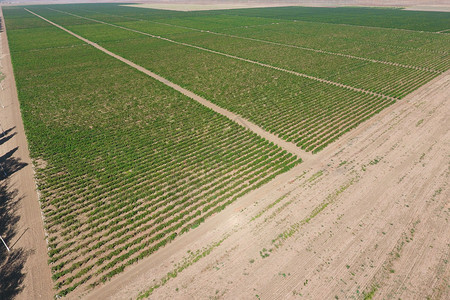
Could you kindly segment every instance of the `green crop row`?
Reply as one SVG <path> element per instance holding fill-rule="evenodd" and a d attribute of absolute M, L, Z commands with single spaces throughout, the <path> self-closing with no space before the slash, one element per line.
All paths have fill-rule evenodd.
<path fill-rule="evenodd" d="M 420 31 L 429 31 L 433 32 L 448 29 L 448 12 L 410 11 L 399 9 L 385 8 L 348 7 L 328 8 L 324 7 L 320 8 L 312 7 L 278 7 L 276 8 L 260 8 L 232 10 L 224 13 L 235 15 L 253 17 L 259 17 L 276 18 L 282 20 L 300 20 L 312 22 L 319 22 L 335 24 L 344 24 L 360 26 L 402 29 Z"/>
<path fill-rule="evenodd" d="M 389 29 L 378 29 L 330 24 L 303 22 L 294 22 L 273 24 L 256 27 L 244 27 L 221 30 L 220 32 L 226 34 L 295 46 L 367 58 L 444 71 L 450 67 L 449 46 L 450 36 L 443 34 L 438 34 L 423 32 L 397 31 Z M 166 22 L 171 23 L 171 19 Z"/>
<path fill-rule="evenodd" d="M 444 12 L 416 11 L 407 11 L 399 9 L 384 8 L 342 7 L 335 8 L 301 7 L 285 7 L 263 8 L 187 12 L 129 7 L 125 7 L 115 4 L 73 4 L 64 6 L 71 9 L 80 9 L 92 12 L 115 14 L 132 18 L 137 17 L 143 19 L 157 20 L 168 19 L 180 20 L 181 24 L 194 25 L 198 23 L 197 17 L 202 19 L 202 21 L 219 29 L 241 26 L 251 26 L 263 24 L 268 21 L 271 23 L 295 20 L 333 24 L 345 24 L 359 26 L 385 28 L 404 29 L 418 31 L 429 31 L 434 32 L 448 29 L 448 13 Z M 208 22 L 210 18 L 214 22 Z"/>

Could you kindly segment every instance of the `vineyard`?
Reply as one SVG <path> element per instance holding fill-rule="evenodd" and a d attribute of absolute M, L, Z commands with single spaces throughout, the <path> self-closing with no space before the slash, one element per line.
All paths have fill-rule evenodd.
<path fill-rule="evenodd" d="M 296 165 L 300 160 L 215 113 L 134 71 L 45 23 L 30 19 L 30 29 L 10 30 L 11 46 L 23 114 L 32 153 L 38 164 L 37 177 L 49 240 L 49 254 L 56 286 L 61 296 L 87 281 L 95 284 L 110 277 L 129 265 L 155 251 L 177 235 L 198 225 L 203 219 L 220 210 L 234 199 Z M 44 46 L 40 42 L 44 37 L 49 40 Z M 22 17 L 22 25 L 28 21 Z"/>
<path fill-rule="evenodd" d="M 80 286 L 93 287 L 123 271 L 128 266 L 150 255 L 178 236 L 201 223 L 240 197 L 300 163 L 301 159 L 224 116 L 109 56 L 38 17 L 41 16 L 261 127 L 307 152 L 317 153 L 344 134 L 450 68 L 449 56 L 450 34 L 331 24 L 340 23 L 334 19 L 327 23 L 316 22 L 309 14 L 304 20 L 292 20 L 291 15 L 302 19 L 302 11 L 278 16 L 278 8 L 182 13 L 104 4 L 33 6 L 3 8 L 23 119 L 35 167 L 41 205 L 48 235 L 49 261 L 57 294 L 63 297 Z M 421 30 L 442 29 L 439 17 Z M 347 24 L 359 23 L 346 12 Z M 318 9 L 316 18 L 320 19 L 324 11 Z"/>
<path fill-rule="evenodd" d="M 299 19 L 311 22 L 316 22 L 362 26 L 413 30 L 435 32 L 448 28 L 448 13 L 444 12 L 408 11 L 393 8 L 385 9 L 375 9 L 360 7 L 346 7 L 330 8 L 324 7 L 320 8 L 302 7 L 280 7 L 278 8 L 262 9 L 258 8 L 241 10 L 237 10 L 230 13 L 242 16 L 252 16 L 273 18 L 275 15 L 277 19 L 294 20 Z"/>

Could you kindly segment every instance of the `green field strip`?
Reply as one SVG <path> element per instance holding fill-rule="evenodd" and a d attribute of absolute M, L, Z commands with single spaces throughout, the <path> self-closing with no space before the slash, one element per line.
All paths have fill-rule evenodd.
<path fill-rule="evenodd" d="M 138 28 L 145 31 L 137 30 L 133 23 L 128 22 L 126 27 L 61 11 L 58 12 L 73 16 L 139 33 L 189 47 L 193 47 L 203 51 L 207 51 L 257 64 L 266 67 L 278 69 L 298 76 L 302 76 L 336 85 L 344 85 L 348 88 L 367 91 L 373 94 L 384 95 L 396 98 L 400 95 L 396 91 L 407 86 L 411 92 L 419 86 L 410 86 L 410 81 L 417 77 L 429 77 L 429 71 L 417 70 L 413 69 L 417 76 L 411 77 L 409 71 L 405 72 L 402 67 L 390 65 L 372 66 L 373 62 L 364 62 L 371 65 L 367 67 L 360 61 L 346 57 L 338 57 L 323 53 L 314 53 L 300 49 L 284 48 L 277 45 L 266 45 L 256 44 L 251 41 L 234 41 L 230 43 L 230 38 L 223 36 L 212 36 L 207 33 L 198 32 L 189 34 L 181 34 L 171 35 L 171 38 L 153 34 L 151 28 L 147 29 L 139 24 Z M 368 85 L 364 82 L 371 79 L 373 70 L 377 71 L 376 75 L 382 78 L 395 78 L 396 82 L 401 82 L 403 86 L 390 88 L 391 82 L 374 81 L 375 84 Z M 358 77 L 345 77 L 345 83 L 339 81 L 336 75 L 349 73 L 348 69 L 354 69 L 361 68 L 357 73 Z M 431 72 L 438 76 L 439 72 Z M 408 82 L 405 76 L 410 76 Z M 283 56 L 278 55 L 283 52 Z"/>
<path fill-rule="evenodd" d="M 369 58 L 347 54 L 335 52 L 319 49 L 311 48 L 276 42 L 268 40 L 246 37 L 235 35 L 217 32 L 207 31 L 201 29 L 189 28 L 195 31 L 204 32 L 211 34 L 233 38 L 241 39 L 263 43 L 279 46 L 291 48 L 295 48 L 308 51 L 344 57 L 359 60 L 395 66 L 412 69 L 428 71 L 431 72 L 442 73 L 441 71 L 435 70 L 428 68 L 420 66 L 408 65 L 390 61 L 386 61 Z M 159 22 L 154 23 L 169 25 L 167 26 L 177 26 L 173 25 Z"/>
<path fill-rule="evenodd" d="M 417 30 L 401 28 L 373 26 L 342 23 L 325 22 L 325 20 L 318 20 L 314 21 L 305 19 L 299 19 L 293 18 L 291 19 L 287 19 L 291 22 L 303 22 L 312 24 L 323 25 L 331 25 L 362 29 L 375 30 L 388 30 L 392 32 L 399 32 L 416 33 L 439 34 L 439 32 L 432 31 L 426 30 Z M 286 23 L 290 23 L 285 19 L 275 19 L 276 23 L 275 24 L 280 22 Z M 244 16 L 242 15 L 235 15 L 238 16 Z M 260 18 L 265 18 L 264 16 Z"/>
<path fill-rule="evenodd" d="M 449 59 L 449 39 L 443 36 L 438 36 L 427 33 L 398 33 L 393 35 L 383 31 L 361 30 L 343 30 L 340 26 L 327 24 L 323 27 L 319 26 L 312 28 L 306 22 L 294 22 L 296 23 L 267 26 L 258 29 L 252 28 L 244 28 L 233 30 L 224 30 L 222 33 L 259 39 L 283 44 L 320 50 L 370 59 L 386 62 L 390 62 L 404 65 L 439 71 L 446 71 L 450 66 Z"/>
<path fill-rule="evenodd" d="M 429 32 L 434 32 L 448 28 L 448 12 L 405 11 L 400 9 L 378 8 L 350 7 L 327 8 L 311 7 L 278 7 L 274 8 L 262 8 L 236 9 L 220 12 L 232 15 L 246 16 L 253 17 L 265 17 L 272 18 L 275 14 L 279 20 L 295 20 L 352 26 L 377 29 L 378 28 L 388 28 L 394 30 L 403 31 L 420 32 L 424 31 Z"/>
<path fill-rule="evenodd" d="M 187 25 L 190 24 L 194 25 L 202 24 L 205 26 L 211 26 L 216 29 L 221 29 L 232 28 L 238 26 L 260 26 L 266 24 L 270 24 L 275 22 L 279 22 L 279 20 L 275 18 L 247 17 L 235 16 L 219 11 L 216 12 L 212 11 L 194 12 L 196 11 L 186 12 L 175 12 L 174 16 L 171 11 L 157 10 L 149 10 L 131 7 L 122 6 L 118 7 L 109 7 L 104 5 L 93 8 L 91 7 L 75 5 L 76 6 L 64 6 L 64 8 L 69 8 L 72 12 L 76 11 L 80 12 L 89 13 L 91 17 L 96 18 L 106 14 L 112 17 L 133 20 L 143 20 L 148 21 L 150 19 L 182 19 L 183 24 Z M 61 6 L 52 6 L 50 5 L 46 7 L 52 7 L 57 9 Z M 159 12 L 159 15 L 155 16 L 155 12 Z"/>
<path fill-rule="evenodd" d="M 326 38 L 318 48 L 322 50 L 331 41 L 336 37 L 336 41 L 341 45 L 348 45 L 347 41 L 349 37 L 353 38 L 352 44 L 357 42 L 358 46 L 368 44 L 372 47 L 377 45 L 373 43 L 373 39 L 379 37 L 378 43 L 383 43 L 383 48 L 395 44 L 401 48 L 425 51 L 429 48 L 430 51 L 437 53 L 443 53 L 439 49 L 444 48 L 448 49 L 448 41 L 442 40 L 445 35 L 439 35 L 429 32 L 401 32 L 393 33 L 391 29 L 381 28 L 366 29 L 359 26 L 351 26 L 335 24 L 303 21 L 298 20 L 283 22 L 278 22 L 279 20 L 268 19 L 270 22 L 262 22 L 256 26 L 262 26 L 258 32 L 263 34 L 274 28 L 276 34 L 280 34 L 295 29 L 297 33 L 301 33 L 302 40 L 306 42 L 322 37 Z M 160 17 L 156 19 L 146 15 L 138 15 L 140 18 L 128 15 L 124 16 L 116 14 L 123 13 L 123 8 L 121 7 L 115 10 L 115 14 L 109 13 L 105 13 L 102 6 L 97 12 L 76 7 L 72 11 L 77 11 L 87 13 L 92 17 L 106 21 L 110 21 L 110 19 L 101 19 L 105 14 L 117 22 L 117 17 L 124 19 L 133 20 L 142 20 L 148 22 L 166 24 L 179 27 L 179 28 L 204 30 L 220 30 L 221 33 L 233 32 L 234 29 L 242 30 L 243 29 L 250 30 L 253 26 L 224 27 L 216 28 L 215 23 L 225 16 L 223 14 L 219 14 L 208 17 L 209 22 L 205 22 L 205 16 L 200 16 L 176 18 L 170 17 L 164 19 Z M 246 21 L 246 17 L 241 17 L 243 20 L 238 19 L 241 23 Z M 435 43 L 438 39 L 442 41 L 440 45 Z M 333 43 L 333 48 L 326 50 L 331 50 L 339 44 Z M 258 18 L 263 20 L 266 18 Z M 433 47 L 436 51 L 432 51 Z M 443 52 L 448 53 L 448 50 Z M 278 28 L 282 29 L 277 31 Z"/>
<path fill-rule="evenodd" d="M 418 87 L 418 84 L 417 86 L 411 85 L 410 86 L 406 88 L 398 87 L 397 90 L 398 88 L 401 92 L 397 94 L 399 97 L 402 97 L 411 91 Z M 415 74 L 409 74 L 408 76 L 415 82 L 417 82 L 417 80 L 413 78 L 418 77 L 413 75 Z M 385 86 L 385 84 L 381 81 L 380 80 L 378 84 L 382 86 Z M 378 74 L 379 72 L 380 71 L 375 69 L 375 74 Z M 388 77 L 383 76 L 379 76 L 379 77 L 388 79 Z M 430 76 L 425 80 L 429 80 L 431 79 Z M 391 76 L 391 78 L 396 78 L 395 76 Z M 289 140 L 289 137 L 286 138 Z M 424 80 L 420 81 L 423 82 L 423 81 Z"/>
<path fill-rule="evenodd" d="M 265 183 L 299 163 L 299 159 L 233 122 L 160 83 L 89 46 L 77 39 L 37 18 L 16 29 L 7 28 L 22 113 L 31 155 L 36 164 L 36 177 L 48 240 L 50 262 L 58 295 L 66 295 L 76 289 L 98 284 L 120 272 L 126 267 L 149 255 L 182 233 L 196 226 L 209 216 L 219 211 L 239 197 Z M 29 14 L 22 9 L 8 7 L 3 9 L 6 20 L 12 15 L 20 19 L 19 9 L 25 17 Z M 41 42 L 51 35 L 55 48 L 49 40 L 46 48 L 41 48 Z M 59 38 L 65 43 L 74 47 L 60 47 Z M 22 39 L 26 39 L 30 44 L 26 49 Z M 38 161 L 44 161 L 47 166 L 40 166 Z M 32 28 L 32 35 L 24 31 Z"/>
<path fill-rule="evenodd" d="M 227 27 L 217 29 L 223 34 L 229 34 L 241 37 L 255 38 L 262 40 L 311 49 L 316 49 L 340 54 L 396 63 L 406 66 L 416 67 L 444 72 L 450 67 L 449 46 L 449 39 L 444 35 L 440 36 L 429 32 L 408 32 L 398 31 L 394 32 L 390 29 L 382 28 L 371 29 L 325 23 L 320 24 L 302 21 L 278 22 L 274 23 L 270 20 L 273 23 L 259 24 L 257 29 L 250 26 L 241 26 L 237 31 Z M 143 22 L 151 22 L 155 24 L 165 24 L 182 29 L 205 31 L 215 30 L 215 20 L 224 16 L 217 14 L 215 18 L 209 17 L 210 23 L 204 21 L 202 16 L 191 18 L 172 18 L 156 20 L 142 17 L 141 19 L 129 15 L 125 16 L 115 15 L 124 12 L 119 8 L 114 14 L 106 13 L 115 20 L 119 17 L 130 20 L 143 20 Z M 98 12 L 77 8 L 77 10 L 86 12 L 103 21 L 108 21 L 102 14 L 102 9 Z M 170 33 L 153 26 L 151 31 L 157 35 Z M 145 27 L 134 27 L 134 29 L 145 29 Z M 186 23 L 191 27 L 186 26 Z"/>
<path fill-rule="evenodd" d="M 231 43 L 228 37 L 212 37 L 204 33 L 196 33 L 179 35 L 173 39 L 187 43 L 191 45 L 198 45 L 204 48 L 229 54 L 279 68 L 288 71 L 304 74 L 336 83 L 343 84 L 350 87 L 396 98 L 400 98 L 397 93 L 397 90 L 410 85 L 417 78 L 429 77 L 430 75 L 437 76 L 442 72 L 422 70 L 414 68 L 405 68 L 398 66 L 362 60 L 356 60 L 351 58 L 339 56 L 335 56 L 324 53 L 316 53 L 300 49 L 286 48 L 278 45 L 256 44 L 252 42 L 240 41 Z M 386 79 L 383 81 L 375 81 L 369 84 L 365 81 L 371 81 L 374 76 Z M 350 73 L 354 74 L 354 76 L 341 77 L 345 75 Z M 419 86 L 411 86 L 411 89 L 417 88 Z M 390 80 L 396 80 L 395 84 Z M 408 76 L 412 73 L 415 76 Z M 345 77 L 345 81 L 340 79 Z M 399 81 L 400 86 L 396 85 Z"/>
<path fill-rule="evenodd" d="M 356 27 L 374 29 L 388 29 L 394 31 L 417 32 L 429 32 L 433 33 L 440 30 L 448 29 L 448 12 L 435 12 L 405 11 L 400 9 L 382 8 L 356 7 L 340 7 L 336 8 L 304 7 L 295 6 L 291 7 L 253 8 L 207 11 L 194 11 L 188 12 L 129 7 L 116 4 L 105 5 L 103 4 L 73 4 L 75 5 L 64 5 L 73 9 L 83 9 L 93 11 L 103 10 L 105 12 L 113 14 L 120 10 L 121 14 L 125 16 L 158 19 L 184 19 L 188 20 L 194 17 L 208 18 L 210 17 L 223 16 L 247 18 L 255 20 L 260 18 L 262 23 L 266 18 L 272 22 L 299 20 L 299 21 Z M 222 28 L 230 27 L 230 24 L 223 24 Z M 216 25 L 221 26 L 220 21 Z"/>
<path fill-rule="evenodd" d="M 250 130 L 280 147 L 294 155 L 305 155 L 306 153 L 300 151 L 295 145 L 286 143 L 285 141 L 270 133 L 265 131 L 261 128 L 247 120 L 243 120 L 239 116 L 220 107 L 207 100 L 176 84 L 128 60 L 115 54 L 95 43 L 82 37 L 55 23 L 46 19 L 39 15 L 27 9 L 24 10 L 42 19 L 56 27 L 83 41 L 88 44 L 117 59 L 153 78 L 183 94 L 222 115 Z"/>
<path fill-rule="evenodd" d="M 264 23 L 267 19 L 272 23 L 283 21 L 299 21 L 322 24 L 338 25 L 359 28 L 378 29 L 382 29 L 394 31 L 417 32 L 427 32 L 434 33 L 437 31 L 448 29 L 448 12 L 435 12 L 403 11 L 399 9 L 392 9 L 343 7 L 335 8 L 303 7 L 290 7 L 256 8 L 239 9 L 208 11 L 197 11 L 185 12 L 142 8 L 123 6 L 119 4 L 74 4 L 70 5 L 64 5 L 64 7 L 89 11 L 102 11 L 106 13 L 115 14 L 119 13 L 124 16 L 157 19 L 184 19 L 188 20 L 198 17 L 206 19 L 211 18 L 216 22 L 216 28 L 221 28 L 232 27 L 233 23 L 242 26 L 231 20 L 223 24 L 219 21 L 213 19 L 218 16 L 238 17 L 242 25 L 252 25 L 242 20 L 246 18 L 252 20 L 252 23 Z"/>
<path fill-rule="evenodd" d="M 240 32 L 234 32 L 227 28 L 220 33 L 239 35 L 251 38 L 268 39 L 265 35 L 270 34 L 270 41 L 302 47 L 312 46 L 319 50 L 334 51 L 341 48 L 341 54 L 350 55 L 366 58 L 367 53 L 371 53 L 369 59 L 391 62 L 408 66 L 416 67 L 432 70 L 435 66 L 438 71 L 446 71 L 450 65 L 450 59 L 447 52 L 449 41 L 443 37 L 427 32 L 416 32 L 410 33 L 398 32 L 392 35 L 392 30 L 380 28 L 376 30 L 349 27 L 326 23 L 318 25 L 300 21 L 289 24 L 270 23 L 266 25 L 257 25 L 262 27 L 252 34 L 252 27 L 247 27 Z M 144 20 L 154 23 L 167 24 L 178 28 L 199 30 L 204 32 L 214 27 L 208 26 L 208 22 L 201 22 L 201 16 L 193 19 L 200 24 L 191 23 L 191 27 L 183 26 L 183 21 L 194 18 L 169 19 L 156 21 L 148 19 L 139 19 L 128 14 L 126 17 L 107 13 L 110 17 L 137 20 Z M 152 27 L 152 32 L 156 34 L 170 34 L 157 28 Z M 99 20 L 107 21 L 101 11 L 94 14 Z M 92 15 L 93 11 L 78 8 L 78 11 L 88 12 Z M 123 13 L 120 7 L 115 13 Z M 134 27 L 135 30 L 144 28 Z M 272 30 L 274 26 L 280 28 Z M 349 45 L 353 48 L 346 49 Z M 217 15 L 216 19 L 223 15 Z"/>
<path fill-rule="evenodd" d="M 271 65 L 250 59 L 245 58 L 233 55 L 223 52 L 213 50 L 192 44 L 187 43 L 174 40 L 160 36 L 126 27 L 109 23 L 102 21 L 73 14 L 66 12 L 60 11 L 56 11 L 58 12 L 69 15 L 79 18 L 83 18 L 87 20 L 133 32 L 148 36 L 152 38 L 158 39 L 179 45 L 189 47 L 234 59 L 258 65 L 263 67 L 272 69 L 292 74 L 298 76 L 325 83 L 359 92 L 363 92 L 371 95 L 385 97 L 392 97 L 388 95 L 381 94 L 370 90 L 366 90 L 361 87 L 356 87 L 332 81 L 303 73 L 298 72 Z"/>
<path fill-rule="evenodd" d="M 400 32 L 395 34 L 385 29 L 374 30 L 357 28 L 349 28 L 338 25 L 325 23 L 313 26 L 308 22 L 297 21 L 258 25 L 258 27 L 247 26 L 236 28 L 226 28 L 216 32 L 208 26 L 202 27 L 198 26 L 190 27 L 182 25 L 184 20 L 169 19 L 162 21 L 146 20 L 150 22 L 215 34 L 227 35 L 236 38 L 244 38 L 253 39 L 260 42 L 275 43 L 285 46 L 299 47 L 306 50 L 321 52 L 325 51 L 334 55 L 342 55 L 359 59 L 369 59 L 384 63 L 396 64 L 414 68 L 433 69 L 428 63 L 437 59 L 436 55 L 432 56 L 432 53 L 448 55 L 448 46 L 449 40 L 444 36 L 437 36 L 427 32 L 413 33 Z M 411 59 L 402 59 L 396 62 L 396 54 L 405 52 L 416 51 Z M 420 55 L 424 56 L 419 65 L 417 59 Z"/>
<path fill-rule="evenodd" d="M 130 20 L 148 22 L 177 28 L 186 29 L 190 31 L 194 31 L 240 39 L 244 39 L 264 43 L 287 47 L 291 47 L 309 51 L 339 56 L 361 60 L 397 66 L 428 71 L 433 72 L 442 73 L 442 71 L 432 69 L 425 66 L 419 66 L 404 64 L 393 61 L 389 61 L 352 55 L 347 53 L 342 53 L 329 51 L 317 48 L 312 48 L 290 44 L 282 43 L 268 40 L 237 35 L 211 31 L 210 23 L 201 23 L 201 17 L 194 21 L 196 26 L 197 27 L 188 27 L 190 26 L 172 24 L 169 22 L 175 22 L 172 20 L 167 20 L 168 23 L 157 21 L 126 17 L 121 18 L 130 19 L 124 23 L 116 23 L 116 25 L 123 25 L 125 26 L 129 24 Z M 182 33 L 187 31 L 182 30 L 178 32 L 163 31 L 163 34 L 168 34 L 172 35 L 176 33 Z M 318 35 L 319 32 L 315 32 L 308 37 L 301 39 L 308 41 L 313 37 Z M 98 12 L 86 10 L 80 10 L 91 13 L 95 13 L 100 20 L 104 21 L 101 17 Z M 275 36 L 285 33 L 284 26 L 282 29 L 274 32 Z M 174 23 L 181 23 L 185 24 L 187 20 L 185 18 Z M 322 46 L 329 44 L 331 36 L 327 35 L 327 41 Z M 267 21 L 266 23 L 255 25 L 258 26 L 267 26 Z M 109 16 L 120 17 L 120 15 L 106 14 Z M 245 28 L 254 27 L 251 25 L 246 26 L 240 26 Z M 154 32 L 155 28 L 152 28 L 154 34 L 161 34 L 157 32 Z M 293 39 L 289 35 L 288 40 L 292 41 Z M 56 9 L 49 8 L 56 11 L 64 12 Z M 139 29 L 139 28 L 133 25 L 133 29 Z M 342 34 L 339 29 L 334 29 L 340 32 L 338 34 Z M 326 25 L 330 27 L 330 23 Z M 429 44 L 429 40 L 425 42 Z M 374 47 L 373 43 L 370 47 Z M 443 53 L 448 55 L 448 52 Z M 332 25 L 331 26 L 336 27 L 336 25 Z M 224 29 L 227 31 L 228 27 Z M 145 29 L 145 26 L 141 27 Z M 301 29 L 304 29 L 304 25 Z M 397 53 L 399 52 L 397 48 Z"/>

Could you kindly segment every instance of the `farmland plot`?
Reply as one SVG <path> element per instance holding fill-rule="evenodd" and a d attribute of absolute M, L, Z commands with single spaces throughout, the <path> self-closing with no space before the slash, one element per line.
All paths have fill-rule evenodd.
<path fill-rule="evenodd" d="M 279 7 L 277 8 L 260 8 L 231 10 L 227 12 L 228 14 L 255 17 L 266 17 L 273 18 L 273 16 L 282 20 L 303 20 L 313 22 L 319 22 L 335 24 L 343 24 L 359 26 L 390 28 L 403 29 L 408 30 L 436 32 L 448 28 L 448 13 L 442 12 L 410 11 L 390 8 L 384 9 L 374 9 L 362 7 L 315 8 L 311 7 Z"/>
<path fill-rule="evenodd" d="M 379 60 L 444 71 L 450 67 L 448 52 L 450 36 L 446 34 L 437 34 L 432 32 L 405 30 L 393 28 L 378 28 L 308 21 L 304 18 L 297 20 L 290 20 L 232 15 L 224 15 L 225 11 L 221 11 L 217 13 L 207 12 L 187 15 L 171 16 L 168 11 L 166 18 L 154 15 L 153 11 L 146 13 L 142 13 L 142 9 L 128 8 L 114 9 L 109 6 L 104 5 L 93 10 L 84 6 L 80 7 L 75 5 L 68 10 L 78 14 L 109 22 L 131 22 L 141 20 L 141 28 L 133 27 L 139 30 L 150 29 L 149 21 L 153 26 L 150 30 L 154 31 L 157 25 L 170 25 L 174 28 L 201 31 L 230 35 L 235 37 L 260 39 L 264 41 L 281 43 L 290 46 L 298 46 L 313 50 L 321 50 Z M 437 20 L 435 13 L 417 12 L 416 13 L 428 15 L 425 26 Z M 448 22 L 441 27 L 449 26 Z M 233 10 L 230 12 L 237 12 L 240 10 Z M 264 9 L 265 12 L 272 9 Z"/>
<path fill-rule="evenodd" d="M 67 26 L 70 30 L 98 43 L 107 49 L 151 70 L 225 108 L 241 115 L 268 131 L 276 134 L 287 141 L 293 142 L 307 151 L 318 151 L 383 108 L 393 103 L 395 99 L 377 95 L 372 95 L 316 81 L 260 66 L 155 38 L 129 40 L 125 43 L 118 41 L 102 42 L 102 32 L 109 32 L 113 30 L 129 31 L 104 24 L 95 23 L 91 25 Z M 60 13 L 43 9 L 40 13 L 49 18 Z M 67 16 L 69 23 L 76 16 Z M 137 33 L 131 31 L 130 38 Z"/>
<path fill-rule="evenodd" d="M 32 155 L 36 163 L 38 183 L 49 243 L 49 258 L 58 294 L 65 295 L 80 285 L 97 284 L 121 271 L 127 266 L 147 256 L 180 234 L 199 224 L 208 216 L 220 210 L 235 199 L 299 163 L 299 159 L 190 99 L 147 77 L 42 21 L 23 18 L 20 29 L 8 30 L 22 112 Z M 14 8 L 5 10 L 6 17 L 15 12 Z"/>
<path fill-rule="evenodd" d="M 308 75 L 314 76 L 397 98 L 401 98 L 441 73 L 439 70 L 428 69 L 413 65 L 408 67 L 398 66 L 399 62 L 394 61 L 390 64 L 370 61 L 370 57 L 366 60 L 320 52 L 277 44 L 247 39 L 237 38 L 233 36 L 213 34 L 204 30 L 209 30 L 210 26 L 205 27 L 201 31 L 195 30 L 188 32 L 186 27 L 174 27 L 167 24 L 165 31 L 161 20 L 157 23 L 137 21 L 117 22 L 117 16 L 104 15 L 96 20 L 119 25 L 132 30 L 137 30 L 157 36 L 161 36 L 179 42 L 201 47 L 278 67 Z M 55 15 L 55 11 L 49 12 L 42 9 L 43 14 L 68 26 L 73 21 L 66 21 L 64 15 Z M 444 67 L 448 66 L 449 56 L 441 53 Z M 90 18 L 93 14 L 78 10 L 79 17 L 86 15 Z M 346 39 L 348 44 L 353 44 L 351 40 Z M 78 28 L 72 28 L 76 33 Z M 197 27 L 202 26 L 202 21 Z M 358 40 L 358 35 L 353 39 Z M 213 29 L 215 24 L 212 22 Z M 65 17 L 74 17 L 69 15 Z"/>
<path fill-rule="evenodd" d="M 288 45 L 306 47 L 311 49 L 322 50 L 373 59 L 444 71 L 450 67 L 450 59 L 448 55 L 450 36 L 425 32 L 415 32 L 380 28 L 376 29 L 351 26 L 295 21 L 297 22 L 286 22 L 255 27 L 244 27 L 221 30 L 221 33 L 282 43 Z M 171 23 L 171 19 L 166 22 Z"/>
<path fill-rule="evenodd" d="M 180 234 L 191 229 L 238 198 L 298 164 L 300 159 L 222 116 L 97 50 L 19 7 L 9 7 L 4 10 L 23 117 L 33 158 L 49 242 L 49 258 L 58 295 L 66 295 L 78 287 L 94 286 L 122 271 L 128 266 L 151 254 Z M 358 125 L 449 68 L 447 35 L 299 21 L 293 22 L 288 15 L 260 15 L 271 10 L 247 11 L 253 17 L 243 16 L 246 11 L 185 13 L 95 4 L 91 5 L 60 5 L 27 7 L 32 11 L 234 113 L 306 151 L 318 152 Z M 429 29 L 441 27 L 439 19 Z"/>

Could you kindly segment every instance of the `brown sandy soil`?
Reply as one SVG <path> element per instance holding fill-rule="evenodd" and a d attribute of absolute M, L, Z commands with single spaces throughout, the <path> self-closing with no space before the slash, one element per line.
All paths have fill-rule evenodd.
<path fill-rule="evenodd" d="M 447 5 L 418 5 L 408 6 L 404 9 L 406 10 L 417 11 L 427 11 L 446 12 L 450 12 L 450 4 L 447 3 Z"/>
<path fill-rule="evenodd" d="M 448 221 L 450 209 L 449 199 L 450 151 L 450 72 L 447 72 L 371 119 L 310 160 L 239 200 L 221 213 L 209 219 L 203 225 L 181 237 L 157 253 L 82 297 L 88 299 L 133 299 L 143 290 L 159 285 L 153 292 L 151 299 L 212 298 L 239 299 L 258 298 L 265 299 L 304 298 L 308 299 L 353 298 L 357 299 L 372 291 L 376 298 L 424 299 L 429 296 L 433 299 L 448 299 L 450 295 L 449 283 L 450 273 L 449 260 L 450 231 Z"/>
<path fill-rule="evenodd" d="M 2 244 L 0 252 L 0 299 L 7 299 L 14 296 L 18 299 L 52 299 L 53 295 L 50 269 L 47 264 L 47 250 L 41 213 L 35 186 L 33 166 L 29 156 L 28 147 L 21 117 L 7 39 L 6 33 L 3 29 L 0 34 L 1 52 L 0 64 L 1 72 L 5 77 L 1 83 L 0 94 L 0 198 L 1 209 L 5 208 L 5 213 L 0 216 L 1 232 L 11 249 L 10 253 L 5 252 Z M 0 17 L 4 28 L 3 14 L 0 9 Z M 3 230 L 8 227 L 7 233 Z"/>
<path fill-rule="evenodd" d="M 270 7 L 297 6 L 322 7 L 362 6 L 367 6 L 371 7 L 375 6 L 386 7 L 404 7 L 409 10 L 438 11 L 450 11 L 450 4 L 444 0 L 426 1 L 422 0 L 399 0 L 395 1 L 389 0 L 326 0 L 321 1 L 319 0 L 266 1 L 261 0 L 251 1 L 188 1 L 184 0 L 176 1 L 147 1 L 133 1 L 139 4 L 131 4 L 127 6 L 146 8 L 159 9 L 182 11 L 198 11 L 209 10 L 232 9 L 247 8 Z"/>

